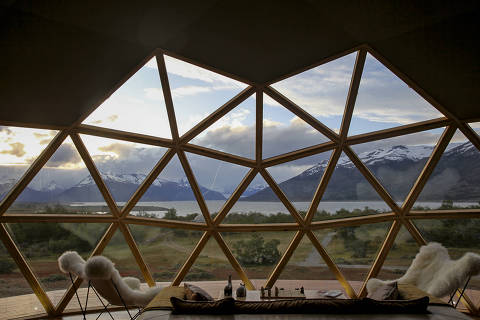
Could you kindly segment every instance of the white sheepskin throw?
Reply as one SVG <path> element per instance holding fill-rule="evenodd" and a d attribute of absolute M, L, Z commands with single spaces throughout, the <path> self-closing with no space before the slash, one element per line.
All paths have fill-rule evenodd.
<path fill-rule="evenodd" d="M 58 258 L 58 262 L 60 270 L 64 273 L 70 273 L 81 278 L 85 278 L 84 267 L 85 269 L 85 261 L 77 252 L 73 251 L 66 251 Z"/>
<path fill-rule="evenodd" d="M 92 257 L 86 262 L 79 256 L 77 252 L 72 251 L 63 253 L 58 260 L 60 269 L 64 273 L 71 272 L 85 280 L 89 281 L 93 285 L 100 295 L 113 305 L 118 305 L 123 306 L 122 298 L 128 306 L 145 307 L 162 288 L 160 287 L 154 287 L 144 290 L 140 290 L 140 280 L 132 277 L 122 278 L 115 267 L 114 263 L 104 256 L 96 256 Z"/>
<path fill-rule="evenodd" d="M 367 292 L 374 292 L 378 286 L 396 281 L 400 284 L 411 284 L 432 295 L 438 297 L 442 297 L 452 293 L 457 288 L 462 287 L 469 276 L 479 275 L 480 271 L 480 255 L 473 253 L 467 253 L 461 258 L 457 260 L 450 260 L 447 249 L 440 244 L 435 242 L 430 243 L 421 247 L 404 276 L 396 280 L 384 281 L 373 278 L 367 282 Z"/>

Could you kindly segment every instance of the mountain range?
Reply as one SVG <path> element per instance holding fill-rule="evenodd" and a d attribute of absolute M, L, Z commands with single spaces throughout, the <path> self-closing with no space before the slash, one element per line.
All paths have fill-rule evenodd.
<path fill-rule="evenodd" d="M 91 176 L 87 176 L 75 185 L 67 189 L 62 188 L 52 181 L 40 190 L 36 190 L 28 187 L 24 190 L 17 200 L 21 202 L 58 202 L 62 203 L 77 202 L 103 202 L 104 200 L 93 179 Z M 172 201 L 195 200 L 195 197 L 187 180 L 182 180 L 178 182 L 157 178 L 142 197 L 140 201 Z M 147 175 L 142 174 L 123 174 L 101 173 L 101 177 L 110 191 L 115 201 L 120 202 L 128 201 Z M 225 200 L 225 197 L 219 192 L 200 186 L 200 190 L 206 200 Z M 0 199 L 4 196 L 13 185 L 14 181 L 10 180 L 0 185 Z"/>
<path fill-rule="evenodd" d="M 474 201 L 480 201 L 480 152 L 468 142 L 448 149 L 442 156 L 419 198 L 422 201 L 455 200 Z M 433 146 L 405 146 L 400 145 L 389 148 L 383 148 L 357 155 L 377 178 L 396 201 L 403 201 L 413 185 L 433 150 Z M 382 200 L 360 172 L 345 154 L 341 155 L 322 199 L 327 201 L 364 200 Z M 325 160 L 278 185 L 291 201 L 310 201 L 327 166 L 329 160 Z M 269 187 L 240 200 L 247 201 L 279 201 L 271 189 Z"/>
<path fill-rule="evenodd" d="M 451 145 L 444 154 L 419 197 L 423 201 L 459 200 L 470 201 L 480 201 L 480 152 L 470 143 Z M 433 146 L 408 146 L 399 145 L 388 148 L 382 148 L 358 154 L 360 158 L 396 201 L 403 201 L 423 168 L 433 150 Z M 382 200 L 347 156 L 342 154 L 322 199 L 328 201 L 369 201 Z M 103 198 L 91 176 L 89 175 L 70 187 L 63 187 L 54 180 L 39 188 L 27 187 L 16 201 L 27 202 L 104 202 Z M 279 186 L 291 201 L 310 201 L 328 164 L 328 160 L 324 160 L 288 180 L 281 182 Z M 142 197 L 141 201 L 173 201 L 196 200 L 187 180 L 173 181 L 157 178 Z M 127 201 L 145 178 L 145 174 L 119 174 L 102 172 L 101 176 L 116 201 Z M 279 201 L 271 189 L 262 185 L 248 186 L 240 201 Z M 223 193 L 200 186 L 201 192 L 206 200 L 225 200 L 228 192 Z M 3 178 L 0 184 L 0 199 L 9 191 L 16 180 Z"/>

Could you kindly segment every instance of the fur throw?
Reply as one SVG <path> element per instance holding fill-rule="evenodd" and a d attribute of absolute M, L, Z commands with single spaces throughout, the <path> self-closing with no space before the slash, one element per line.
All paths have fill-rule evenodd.
<path fill-rule="evenodd" d="M 158 287 L 149 288 L 145 290 L 140 290 L 140 280 L 132 277 L 122 278 L 114 265 L 114 263 L 104 256 L 96 256 L 92 257 L 85 262 L 76 251 L 67 251 L 59 257 L 58 262 L 61 271 L 65 273 L 71 273 L 76 275 L 85 280 L 89 280 L 91 284 L 95 287 L 101 296 L 114 305 L 123 305 L 118 293 L 128 305 L 142 307 L 146 306 L 162 288 Z"/>
<path fill-rule="evenodd" d="M 432 242 L 424 246 L 422 246 L 405 274 L 397 280 L 385 281 L 373 278 L 367 282 L 367 292 L 374 292 L 378 287 L 386 283 L 396 282 L 402 284 L 411 284 L 432 295 L 438 297 L 442 297 L 452 293 L 456 289 L 463 286 L 468 277 L 480 274 L 480 255 L 470 252 L 466 254 L 458 260 L 450 260 L 447 249 L 437 242 Z"/>

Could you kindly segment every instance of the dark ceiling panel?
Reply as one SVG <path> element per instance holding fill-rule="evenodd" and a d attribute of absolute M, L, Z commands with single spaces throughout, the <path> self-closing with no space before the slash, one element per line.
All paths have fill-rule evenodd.
<path fill-rule="evenodd" d="M 111 91 L 124 78 L 157 47 L 255 83 L 268 82 L 306 67 L 363 43 L 368 43 L 454 114 L 462 119 L 480 117 L 480 112 L 474 103 L 480 99 L 478 56 L 478 41 L 479 1 L 357 1 L 250 1 L 233 2 L 212 0 L 202 1 L 138 1 L 134 3 L 118 1 L 57 1 L 12 1 L 0 11 L 0 51 L 0 121 L 15 121 L 56 125 L 70 125 L 101 102 Z"/>

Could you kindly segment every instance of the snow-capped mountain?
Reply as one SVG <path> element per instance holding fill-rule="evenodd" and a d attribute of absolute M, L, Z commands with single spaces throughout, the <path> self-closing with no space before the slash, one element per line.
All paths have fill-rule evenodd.
<path fill-rule="evenodd" d="M 451 145 L 444 154 L 420 196 L 419 200 L 441 200 L 445 199 L 460 200 L 480 200 L 480 154 L 476 148 L 469 143 Z M 358 154 L 363 163 L 367 166 L 392 196 L 395 200 L 400 201 L 404 200 L 433 150 L 433 146 L 402 146 L 398 145 L 390 148 L 382 148 Z M 338 201 L 343 200 L 380 200 L 378 195 L 346 155 L 342 155 L 339 159 L 326 191 L 322 200 Z M 280 186 L 289 199 L 293 201 L 310 201 L 324 171 L 328 164 L 328 160 L 325 160 L 294 177 L 281 183 Z M 266 188 L 242 200 L 250 201 L 279 201 L 270 188 Z"/>
<path fill-rule="evenodd" d="M 92 177 L 89 175 L 70 188 L 63 188 L 53 180 L 44 186 L 35 189 L 28 187 L 23 191 L 18 200 L 22 202 L 100 202 L 104 200 L 99 190 Z M 161 178 L 157 178 L 141 199 L 141 201 L 172 201 L 195 200 L 195 198 L 187 179 L 182 179 L 177 182 L 166 180 Z M 107 186 L 114 199 L 121 202 L 128 201 L 133 194 L 146 177 L 146 174 L 123 174 L 105 173 L 101 172 L 100 175 Z M 225 198 L 221 193 L 199 186 L 206 200 L 224 200 Z M 2 198 L 11 188 L 15 182 L 10 180 L 5 183 L 0 185 L 0 198 Z"/>
<path fill-rule="evenodd" d="M 261 184 L 257 184 L 252 186 L 247 187 L 247 188 L 242 195 L 241 198 L 247 197 L 252 195 L 266 188 L 267 186 L 268 185 Z"/>

